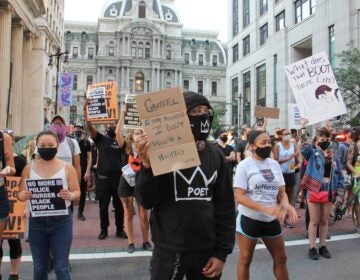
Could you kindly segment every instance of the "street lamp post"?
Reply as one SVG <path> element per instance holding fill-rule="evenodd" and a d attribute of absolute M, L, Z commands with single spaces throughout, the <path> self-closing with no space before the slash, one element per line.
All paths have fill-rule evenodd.
<path fill-rule="evenodd" d="M 54 65 L 53 60 L 53 58 L 55 58 L 56 74 L 56 84 L 55 103 L 55 115 L 57 115 L 58 101 L 59 79 L 60 63 L 61 56 L 65 55 L 64 59 L 64 63 L 67 63 L 68 61 L 68 51 L 62 52 L 60 48 L 61 47 L 58 47 L 56 53 L 49 56 L 49 61 L 48 66 L 50 66 L 50 67 Z"/>

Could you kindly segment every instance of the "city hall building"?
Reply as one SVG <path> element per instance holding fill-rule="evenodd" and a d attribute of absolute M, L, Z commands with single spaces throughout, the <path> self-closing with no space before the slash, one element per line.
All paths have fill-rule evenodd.
<path fill-rule="evenodd" d="M 179 86 L 185 91 L 190 90 L 208 97 L 213 106 L 225 104 L 226 98 L 226 72 L 227 60 L 224 47 L 218 39 L 218 33 L 213 32 L 184 29 L 175 5 L 175 0 L 108 0 L 105 4 L 97 23 L 73 22 L 65 21 L 64 32 L 64 49 L 69 51 L 69 63 L 64 66 L 64 70 L 74 74 L 74 91 L 73 104 L 70 108 L 70 122 L 83 122 L 83 105 L 87 85 L 105 81 L 116 81 L 118 88 L 118 98 L 119 106 L 124 101 L 127 94 L 141 94 Z"/>

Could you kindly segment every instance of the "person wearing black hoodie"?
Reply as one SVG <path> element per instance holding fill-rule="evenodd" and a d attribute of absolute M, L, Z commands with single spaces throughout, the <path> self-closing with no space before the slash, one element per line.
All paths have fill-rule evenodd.
<path fill-rule="evenodd" d="M 212 107 L 206 97 L 192 92 L 185 92 L 184 96 L 192 132 L 196 143 L 201 164 L 199 166 L 175 171 L 170 173 L 154 177 L 148 155 L 150 144 L 149 136 L 141 135 L 135 139 L 135 145 L 142 160 L 142 169 L 137 173 L 135 192 L 140 203 L 146 208 L 151 210 L 150 223 L 154 249 L 150 265 L 151 280 L 183 279 L 185 275 L 187 279 L 220 279 L 222 270 L 227 257 L 232 251 L 234 245 L 235 219 L 235 211 L 234 196 L 230 176 L 227 170 L 225 158 L 219 150 L 206 140 L 209 134 L 213 117 Z"/>

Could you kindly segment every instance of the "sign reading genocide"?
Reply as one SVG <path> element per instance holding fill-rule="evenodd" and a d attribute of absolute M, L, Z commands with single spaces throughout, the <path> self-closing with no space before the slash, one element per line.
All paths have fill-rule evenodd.
<path fill-rule="evenodd" d="M 325 52 L 320 53 L 294 63 L 285 67 L 285 71 L 288 79 L 297 104 L 301 112 L 301 116 L 309 120 L 308 125 L 318 123 L 346 113 L 346 108 L 331 66 Z"/>
<path fill-rule="evenodd" d="M 25 219 L 23 219 L 24 214 L 26 205 L 25 202 L 18 200 L 17 195 L 19 191 L 19 184 L 22 177 L 6 177 L 6 186 L 8 194 L 9 203 L 10 209 L 9 217 L 6 224 L 3 234 L 3 239 L 19 239 L 24 238 L 25 226 Z"/>
<path fill-rule="evenodd" d="M 32 199 L 30 199 L 30 211 L 33 217 L 55 216 L 62 215 L 68 215 L 68 210 L 65 201 L 59 195 L 60 190 L 63 189 L 63 183 L 61 178 L 57 179 L 47 179 L 35 180 L 29 179 L 25 180 L 28 191 L 32 192 Z"/>
<path fill-rule="evenodd" d="M 91 123 L 96 124 L 101 124 L 116 123 L 118 119 L 118 106 L 117 91 L 117 87 L 116 82 L 112 81 L 108 81 L 110 82 L 96 83 L 98 84 L 92 84 L 88 86 L 87 96 L 90 91 L 93 90 L 100 88 L 105 88 L 105 95 L 106 113 L 108 114 L 104 114 L 104 117 L 96 117 L 90 118 L 90 112 L 89 110 L 90 108 L 89 103 L 86 109 L 86 120 L 91 121 Z M 89 102 L 91 100 L 88 100 L 88 104 Z"/>
<path fill-rule="evenodd" d="M 126 109 L 126 113 L 124 117 L 124 126 L 125 128 L 136 129 L 142 129 L 142 123 L 141 123 L 139 114 L 137 106 L 136 107 L 135 95 L 126 95 L 125 100 Z"/>
<path fill-rule="evenodd" d="M 261 106 L 256 106 L 255 108 L 254 115 L 255 117 L 262 118 L 278 119 L 279 117 L 279 115 L 280 109 L 276 108 L 265 107 Z"/>
<path fill-rule="evenodd" d="M 180 88 L 178 87 L 147 94 L 136 96 L 136 102 L 144 129 L 150 140 L 150 145 L 149 154 L 153 173 L 155 176 L 181 169 L 192 167 L 200 165 L 200 162 L 197 151 L 186 110 L 183 94 Z"/>

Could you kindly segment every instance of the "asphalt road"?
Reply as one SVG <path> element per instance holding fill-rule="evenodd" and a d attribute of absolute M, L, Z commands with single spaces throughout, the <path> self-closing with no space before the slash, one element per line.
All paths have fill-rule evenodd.
<path fill-rule="evenodd" d="M 290 279 L 299 280 L 335 280 L 339 279 L 350 280 L 360 280 L 360 236 L 354 235 L 347 235 L 334 238 L 327 245 L 330 251 L 334 256 L 330 259 L 321 258 L 317 261 L 308 260 L 307 253 L 308 245 L 303 243 L 307 241 L 293 241 L 287 242 L 288 268 L 290 275 Z M 102 279 L 127 279 L 136 280 L 149 279 L 148 268 L 149 256 L 128 257 L 128 253 L 122 253 L 115 257 L 98 255 L 94 254 L 82 255 L 71 255 L 76 259 L 71 260 L 72 274 L 72 279 L 77 280 Z M 272 260 L 267 250 L 260 247 L 256 250 L 251 267 L 251 279 L 264 280 L 268 280 L 275 279 L 272 270 Z M 237 247 L 228 259 L 222 279 L 225 280 L 236 280 L 236 266 L 238 255 Z M 32 279 L 32 261 L 24 261 L 21 266 L 20 279 L 24 280 L 28 280 Z M 9 264 L 5 259 L 5 263 L 2 265 L 3 279 L 6 279 L 9 269 Z M 57 279 L 52 271 L 49 275 L 50 280 Z M 338 241 L 334 239 L 341 239 L 344 238 L 352 238 Z M 141 254 L 144 252 L 137 252 Z"/>

